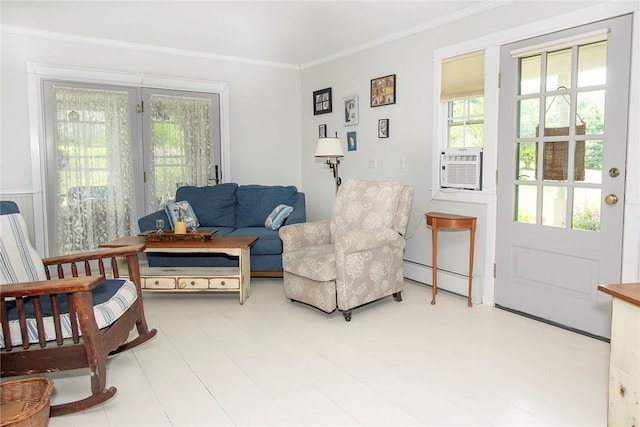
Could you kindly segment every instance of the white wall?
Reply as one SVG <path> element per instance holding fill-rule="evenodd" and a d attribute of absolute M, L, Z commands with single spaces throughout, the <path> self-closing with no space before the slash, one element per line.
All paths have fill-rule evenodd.
<path fill-rule="evenodd" d="M 162 52 L 155 52 L 81 42 L 47 39 L 23 33 L 3 32 L 1 44 L 1 92 L 0 191 L 4 194 L 18 192 L 28 192 L 34 188 L 31 177 L 29 121 L 27 100 L 27 63 L 143 74 L 229 83 L 231 152 L 231 180 L 243 184 L 253 183 L 291 185 L 301 186 L 301 171 L 297 164 L 300 157 L 300 94 L 299 90 L 300 74 L 298 70 L 243 63 L 237 63 Z"/>
<path fill-rule="evenodd" d="M 340 169 L 342 178 L 397 179 L 416 186 L 416 190 L 408 232 L 405 276 L 421 282 L 431 284 L 431 230 L 425 226 L 424 213 L 429 210 L 478 216 L 474 276 L 474 302 L 492 303 L 495 226 L 495 186 L 491 182 L 495 176 L 495 141 L 491 141 L 492 150 L 487 150 L 484 175 L 487 190 L 480 194 L 432 194 L 434 159 L 434 55 L 450 47 L 452 52 L 468 46 L 472 51 L 538 35 L 535 31 L 549 32 L 614 16 L 619 9 L 610 4 L 597 5 L 572 2 L 554 2 L 552 7 L 540 7 L 540 2 L 508 3 L 492 10 L 339 59 L 302 70 L 302 182 L 309 201 L 309 220 L 328 217 L 334 198 L 334 186 L 327 167 L 313 157 L 319 124 L 327 123 L 327 134 L 337 133 L 344 142 L 347 131 L 357 131 L 358 150 L 346 153 Z M 439 233 L 438 268 L 452 272 L 439 274 L 439 287 L 466 294 L 466 280 L 462 276 L 467 272 L 468 232 Z M 370 108 L 368 99 L 370 79 L 390 74 L 397 74 L 397 104 L 389 106 Z M 332 87 L 334 98 L 333 113 L 313 117 L 311 102 L 312 91 Z M 358 126 L 343 127 L 342 97 L 354 93 L 360 96 L 360 117 Z M 632 232 L 637 235 L 638 229 L 636 185 L 629 188 L 633 196 L 627 202 L 635 216 L 628 219 Z M 381 118 L 390 118 L 390 138 L 377 139 L 377 120 Z M 638 170 L 637 148 L 630 150 L 629 171 Z M 626 262 L 633 264 L 630 280 L 638 280 L 638 259 L 632 257 Z M 371 169 L 369 165 L 371 159 L 377 159 L 377 168 Z M 627 252 L 638 251 L 637 244 L 630 244 Z M 638 34 L 636 30 L 633 44 L 638 46 Z M 637 141 L 631 131 L 630 139 L 634 145 Z M 637 71 L 633 73 L 637 89 Z M 586 6 L 583 14 L 575 12 Z M 577 22 L 582 15 L 586 22 Z M 399 165 L 404 157 L 404 169 Z"/>

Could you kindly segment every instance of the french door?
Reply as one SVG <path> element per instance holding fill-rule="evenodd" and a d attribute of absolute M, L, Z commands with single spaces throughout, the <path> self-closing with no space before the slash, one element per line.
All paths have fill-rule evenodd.
<path fill-rule="evenodd" d="M 178 185 L 204 185 L 216 183 L 220 159 L 220 105 L 218 94 L 205 94 L 51 81 L 43 81 L 46 140 L 46 172 L 48 212 L 54 213 L 46 225 L 49 235 L 49 253 L 58 255 L 94 249 L 101 243 L 138 232 L 137 218 L 171 200 Z"/>
<path fill-rule="evenodd" d="M 498 220 L 495 300 L 497 305 L 525 313 L 598 336 L 608 337 L 610 333 L 610 299 L 596 290 L 598 284 L 617 282 L 621 279 L 621 260 L 630 60 L 631 16 L 624 16 L 504 46 L 501 51 L 500 123 L 498 158 Z"/>

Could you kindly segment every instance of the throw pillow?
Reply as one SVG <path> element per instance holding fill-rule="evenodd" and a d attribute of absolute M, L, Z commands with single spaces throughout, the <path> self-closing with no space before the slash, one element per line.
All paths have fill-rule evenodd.
<path fill-rule="evenodd" d="M 179 220 L 180 216 L 186 224 L 189 229 L 196 228 L 200 226 L 197 218 L 189 202 L 185 200 L 173 203 L 168 203 L 165 207 L 165 211 L 169 219 L 170 225 L 172 230 L 175 230 L 175 223 Z"/>
<path fill-rule="evenodd" d="M 277 230 L 291 213 L 293 211 L 293 207 L 281 204 L 276 206 L 268 216 L 265 221 L 265 227 L 273 230 Z"/>

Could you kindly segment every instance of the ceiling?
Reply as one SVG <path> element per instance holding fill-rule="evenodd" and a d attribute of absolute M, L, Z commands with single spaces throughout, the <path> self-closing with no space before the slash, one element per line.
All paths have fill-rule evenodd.
<path fill-rule="evenodd" d="M 232 57 L 237 60 L 255 61 L 288 67 L 307 66 L 350 53 L 486 10 L 504 4 L 505 0 L 484 0 L 462 1 L 453 0 L 409 1 L 196 1 L 48 1 L 2 0 L 0 4 L 0 20 L 5 31 L 45 31 L 49 37 L 66 38 L 70 35 L 93 38 L 102 43 L 129 43 L 190 51 L 195 54 Z"/>

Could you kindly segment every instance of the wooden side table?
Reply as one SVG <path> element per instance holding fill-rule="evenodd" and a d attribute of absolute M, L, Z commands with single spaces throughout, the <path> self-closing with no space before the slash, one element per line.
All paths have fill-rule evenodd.
<path fill-rule="evenodd" d="M 437 241 L 439 228 L 460 229 L 469 229 L 470 233 L 469 271 L 468 276 L 469 280 L 468 285 L 468 306 L 472 308 L 472 284 L 473 274 L 474 246 L 475 234 L 477 222 L 477 218 L 473 217 L 451 214 L 435 212 L 426 212 L 426 224 L 432 228 L 432 283 L 432 305 L 436 305 L 437 285 Z"/>

